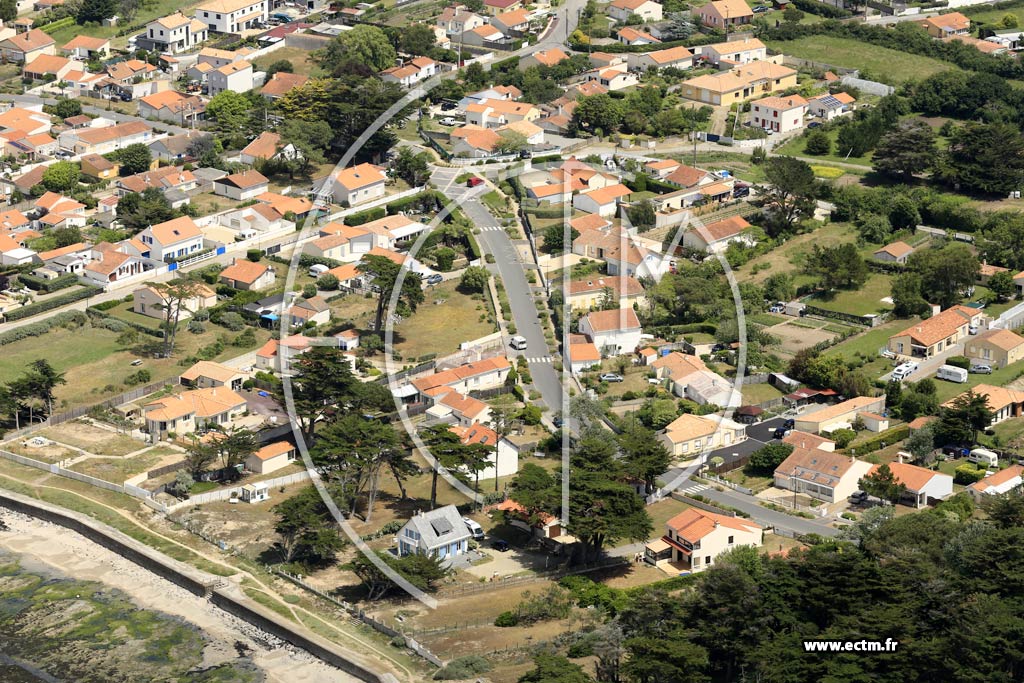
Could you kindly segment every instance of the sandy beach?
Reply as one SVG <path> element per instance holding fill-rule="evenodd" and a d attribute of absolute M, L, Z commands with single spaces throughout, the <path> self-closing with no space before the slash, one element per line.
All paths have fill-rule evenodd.
<path fill-rule="evenodd" d="M 5 512 L 3 517 L 10 531 L 0 531 L 0 548 L 19 555 L 22 566 L 28 569 L 48 569 L 74 579 L 96 581 L 124 592 L 137 606 L 176 616 L 196 626 L 209 641 L 202 655 L 206 666 L 232 661 L 237 655 L 235 643 L 240 642 L 251 648 L 251 659 L 264 673 L 269 683 L 357 683 L 358 679 L 325 664 L 305 653 L 222 611 L 206 601 L 67 529 L 23 515 Z"/>

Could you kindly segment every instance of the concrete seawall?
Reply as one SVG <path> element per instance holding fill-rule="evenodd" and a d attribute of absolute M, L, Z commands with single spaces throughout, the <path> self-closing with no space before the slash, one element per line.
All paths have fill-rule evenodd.
<path fill-rule="evenodd" d="M 292 622 L 286 621 L 275 613 L 244 596 L 234 584 L 224 586 L 222 578 L 202 571 L 162 554 L 123 533 L 85 515 L 58 507 L 41 501 L 0 489 L 0 507 L 64 527 L 158 576 L 200 597 L 207 597 L 214 606 L 306 652 L 320 660 L 368 683 L 397 683 L 391 674 L 377 674 L 356 655 Z"/>

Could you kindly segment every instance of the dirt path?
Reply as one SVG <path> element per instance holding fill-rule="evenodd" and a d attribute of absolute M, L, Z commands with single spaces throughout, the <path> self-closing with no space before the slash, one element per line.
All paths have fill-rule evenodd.
<path fill-rule="evenodd" d="M 48 474 L 28 482 L 0 473 L 0 479 L 9 479 L 24 484 L 29 483 L 34 487 L 61 491 L 66 494 L 72 494 L 115 513 L 141 529 L 181 548 L 219 567 L 236 573 L 226 578 L 240 586 L 243 578 L 258 584 L 260 590 L 288 611 L 297 623 L 306 625 L 299 612 L 315 619 L 329 627 L 333 632 L 358 645 L 356 649 L 372 653 L 377 660 L 387 662 L 392 673 L 408 681 L 417 681 L 417 674 L 401 663 L 394 660 L 387 652 L 360 638 L 332 624 L 327 616 L 314 613 L 300 606 L 291 605 L 283 601 L 274 589 L 259 578 L 246 571 L 225 563 L 220 559 L 189 546 L 150 527 L 141 524 L 125 511 L 76 492 L 42 483 L 53 476 Z M 132 564 L 144 575 L 173 587 L 173 585 Z M 206 606 L 206 611 L 220 611 L 213 608 L 206 601 L 202 601 Z M 306 679 L 291 679 L 286 676 L 280 682 L 288 683 L 292 680 L 301 681 Z M 74 571 L 68 575 L 78 578 L 84 577 Z M 345 681 L 354 680 L 347 677 L 329 680 Z M 87 540 L 77 537 L 84 543 L 91 545 Z M 108 553 L 111 557 L 122 559 L 112 553 Z M 324 667 L 330 671 L 338 671 L 330 667 Z M 102 577 L 95 580 L 106 582 Z M 30 552 L 34 556 L 39 556 L 34 552 Z M 0 543 L 4 540 L 0 535 Z"/>

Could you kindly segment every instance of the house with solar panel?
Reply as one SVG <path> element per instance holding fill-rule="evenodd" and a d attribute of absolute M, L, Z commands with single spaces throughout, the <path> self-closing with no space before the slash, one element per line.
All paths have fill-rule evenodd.
<path fill-rule="evenodd" d="M 808 99 L 808 113 L 812 116 L 828 121 L 845 114 L 853 111 L 855 100 L 852 96 L 845 92 L 839 92 L 832 94 L 824 94 Z"/>
<path fill-rule="evenodd" d="M 402 527 L 398 535 L 398 550 L 400 557 L 416 553 L 434 556 L 441 559 L 452 558 L 467 552 L 471 534 L 457 509 L 454 505 L 449 505 L 426 512 L 419 512 Z"/>

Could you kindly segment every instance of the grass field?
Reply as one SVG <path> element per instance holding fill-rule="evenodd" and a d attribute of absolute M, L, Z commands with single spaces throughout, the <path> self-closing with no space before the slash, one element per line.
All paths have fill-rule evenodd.
<path fill-rule="evenodd" d="M 148 0 L 139 4 L 137 11 L 130 24 L 141 26 L 155 19 L 180 11 L 186 14 L 191 14 L 187 9 L 199 4 L 198 0 L 162 0 L 158 3 L 154 0 Z M 124 27 L 120 25 L 111 27 L 101 26 L 90 26 L 72 25 L 53 32 L 51 36 L 55 41 L 57 46 L 61 46 L 76 36 L 83 35 L 111 39 L 113 49 L 122 48 L 127 44 L 127 36 L 116 37 L 117 33 Z"/>
<path fill-rule="evenodd" d="M 834 292 L 832 297 L 827 299 L 818 297 L 808 300 L 809 304 L 829 310 L 847 313 L 854 315 L 864 315 L 873 314 L 892 309 L 892 305 L 881 301 L 882 297 L 890 297 L 892 279 L 890 275 L 881 273 L 872 273 L 864 285 L 856 290 L 845 290 Z"/>
<path fill-rule="evenodd" d="M 845 151 L 836 149 L 836 145 L 839 129 L 835 128 L 826 132 L 833 144 L 832 153 L 828 155 L 816 155 L 808 154 L 805 148 L 807 138 L 803 136 L 795 137 L 788 141 L 774 152 L 778 154 L 794 156 L 802 156 L 825 162 L 840 162 L 861 165 L 867 167 L 871 166 L 872 151 L 861 157 L 845 157 Z"/>
<path fill-rule="evenodd" d="M 262 56 L 253 61 L 254 66 L 259 70 L 264 70 L 274 62 L 286 60 L 292 63 L 295 74 L 311 77 L 320 76 L 320 69 L 311 59 L 311 53 L 297 48 L 285 47 Z"/>
<path fill-rule="evenodd" d="M 777 248 L 752 260 L 736 270 L 740 281 L 762 282 L 772 274 L 800 270 L 806 254 L 810 252 L 814 244 L 831 245 L 854 240 L 857 233 L 849 223 L 830 223 L 814 231 L 795 236 Z M 755 267 L 760 269 L 755 273 Z"/>
<path fill-rule="evenodd" d="M 857 41 L 852 39 L 829 37 L 825 39 L 815 36 L 789 41 L 768 41 L 766 45 L 787 55 L 844 68 L 860 69 L 873 78 L 886 78 L 896 83 L 914 79 L 919 79 L 956 67 L 938 60 L 906 53 Z"/>
<path fill-rule="evenodd" d="M 444 354 L 456 351 L 461 342 L 476 339 L 494 332 L 494 325 L 488 321 L 488 308 L 485 302 L 474 298 L 457 290 L 457 281 L 447 281 L 425 291 L 426 298 L 414 315 L 395 326 L 395 350 L 407 358 L 419 357 L 432 353 Z"/>
<path fill-rule="evenodd" d="M 75 464 L 70 467 L 71 470 L 107 481 L 119 484 L 132 477 L 153 468 L 161 460 L 161 456 L 146 453 L 138 455 L 131 458 L 113 459 L 101 458 L 91 458 Z"/>
<path fill-rule="evenodd" d="M 783 393 L 770 384 L 764 383 L 760 384 L 755 384 L 743 385 L 742 394 L 743 403 L 749 405 L 754 405 L 781 397 Z"/>

